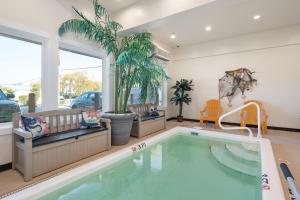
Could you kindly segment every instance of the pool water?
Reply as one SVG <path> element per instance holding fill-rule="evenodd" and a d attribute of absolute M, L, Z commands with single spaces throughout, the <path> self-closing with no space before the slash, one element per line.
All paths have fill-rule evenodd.
<path fill-rule="evenodd" d="M 228 168 L 219 163 L 212 155 L 210 151 L 210 145 L 225 142 L 199 136 L 181 135 L 179 134 L 134 154 L 94 173 L 90 174 L 47 195 L 39 199 L 42 200 L 145 200 L 192 200 L 196 199 L 201 200 L 261 200 L 261 182 L 260 177 L 246 175 Z"/>

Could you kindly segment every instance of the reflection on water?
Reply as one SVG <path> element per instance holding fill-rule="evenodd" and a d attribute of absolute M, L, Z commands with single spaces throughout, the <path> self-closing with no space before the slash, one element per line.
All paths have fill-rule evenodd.
<path fill-rule="evenodd" d="M 136 167 L 137 168 L 141 168 L 145 167 L 145 168 L 149 167 L 148 165 L 150 164 L 150 169 L 155 172 L 156 171 L 161 171 L 163 167 L 163 147 L 161 144 L 157 144 L 159 145 L 154 146 L 149 150 L 151 151 L 146 151 L 139 155 L 135 158 L 132 161 Z"/>
<path fill-rule="evenodd" d="M 151 159 L 151 169 L 155 171 L 155 170 L 160 171 L 161 171 L 163 166 L 162 165 L 163 153 L 162 151 L 163 149 L 161 144 L 159 144 L 152 148 L 150 152 L 151 152 L 150 161 Z"/>
<path fill-rule="evenodd" d="M 133 159 L 133 162 L 137 168 L 139 168 L 143 167 L 143 154 L 140 154 L 138 158 Z"/>

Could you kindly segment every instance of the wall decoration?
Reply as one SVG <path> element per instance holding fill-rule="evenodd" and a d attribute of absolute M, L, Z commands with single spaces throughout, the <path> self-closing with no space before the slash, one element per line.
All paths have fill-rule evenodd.
<path fill-rule="evenodd" d="M 225 75 L 220 79 L 219 80 L 219 87 L 218 85 L 219 93 L 219 99 L 221 99 L 225 97 L 227 97 L 228 101 L 228 106 L 232 106 L 231 102 L 234 97 L 241 93 L 242 94 L 242 98 L 245 98 L 245 91 L 250 91 L 253 87 L 253 85 L 257 83 L 257 80 L 253 78 L 253 74 L 256 73 L 246 68 L 240 68 L 235 70 L 229 71 L 225 71 Z"/>

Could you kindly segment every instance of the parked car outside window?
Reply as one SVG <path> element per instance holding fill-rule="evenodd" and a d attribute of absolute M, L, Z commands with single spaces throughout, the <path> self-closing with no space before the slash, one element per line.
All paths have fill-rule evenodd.
<path fill-rule="evenodd" d="M 75 108 L 88 109 L 93 109 L 95 105 L 95 97 L 96 93 L 99 95 L 99 109 L 102 110 L 102 92 L 92 92 L 90 91 L 91 92 L 86 92 L 77 97 L 72 101 L 70 106 L 73 110 Z"/>
<path fill-rule="evenodd" d="M 9 99 L 9 98 L 13 98 L 15 97 L 9 96 L 8 97 L 2 92 L 4 91 L 0 90 L 0 123 L 7 122 L 11 122 L 12 120 L 12 113 L 19 112 L 20 112 L 20 108 L 17 102 L 14 101 Z"/>

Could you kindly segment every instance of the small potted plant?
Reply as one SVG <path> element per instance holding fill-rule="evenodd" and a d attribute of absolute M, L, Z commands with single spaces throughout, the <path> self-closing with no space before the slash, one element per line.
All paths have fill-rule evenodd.
<path fill-rule="evenodd" d="M 171 102 L 177 106 L 178 104 L 179 106 L 179 113 L 177 117 L 177 121 L 180 122 L 184 121 L 183 120 L 182 112 L 184 103 L 188 105 L 192 100 L 188 93 L 187 92 L 194 90 L 192 89 L 193 83 L 192 85 L 192 80 L 182 79 L 180 81 L 176 81 L 176 85 L 170 88 L 175 90 L 173 94 L 175 95 L 171 98 Z"/>

